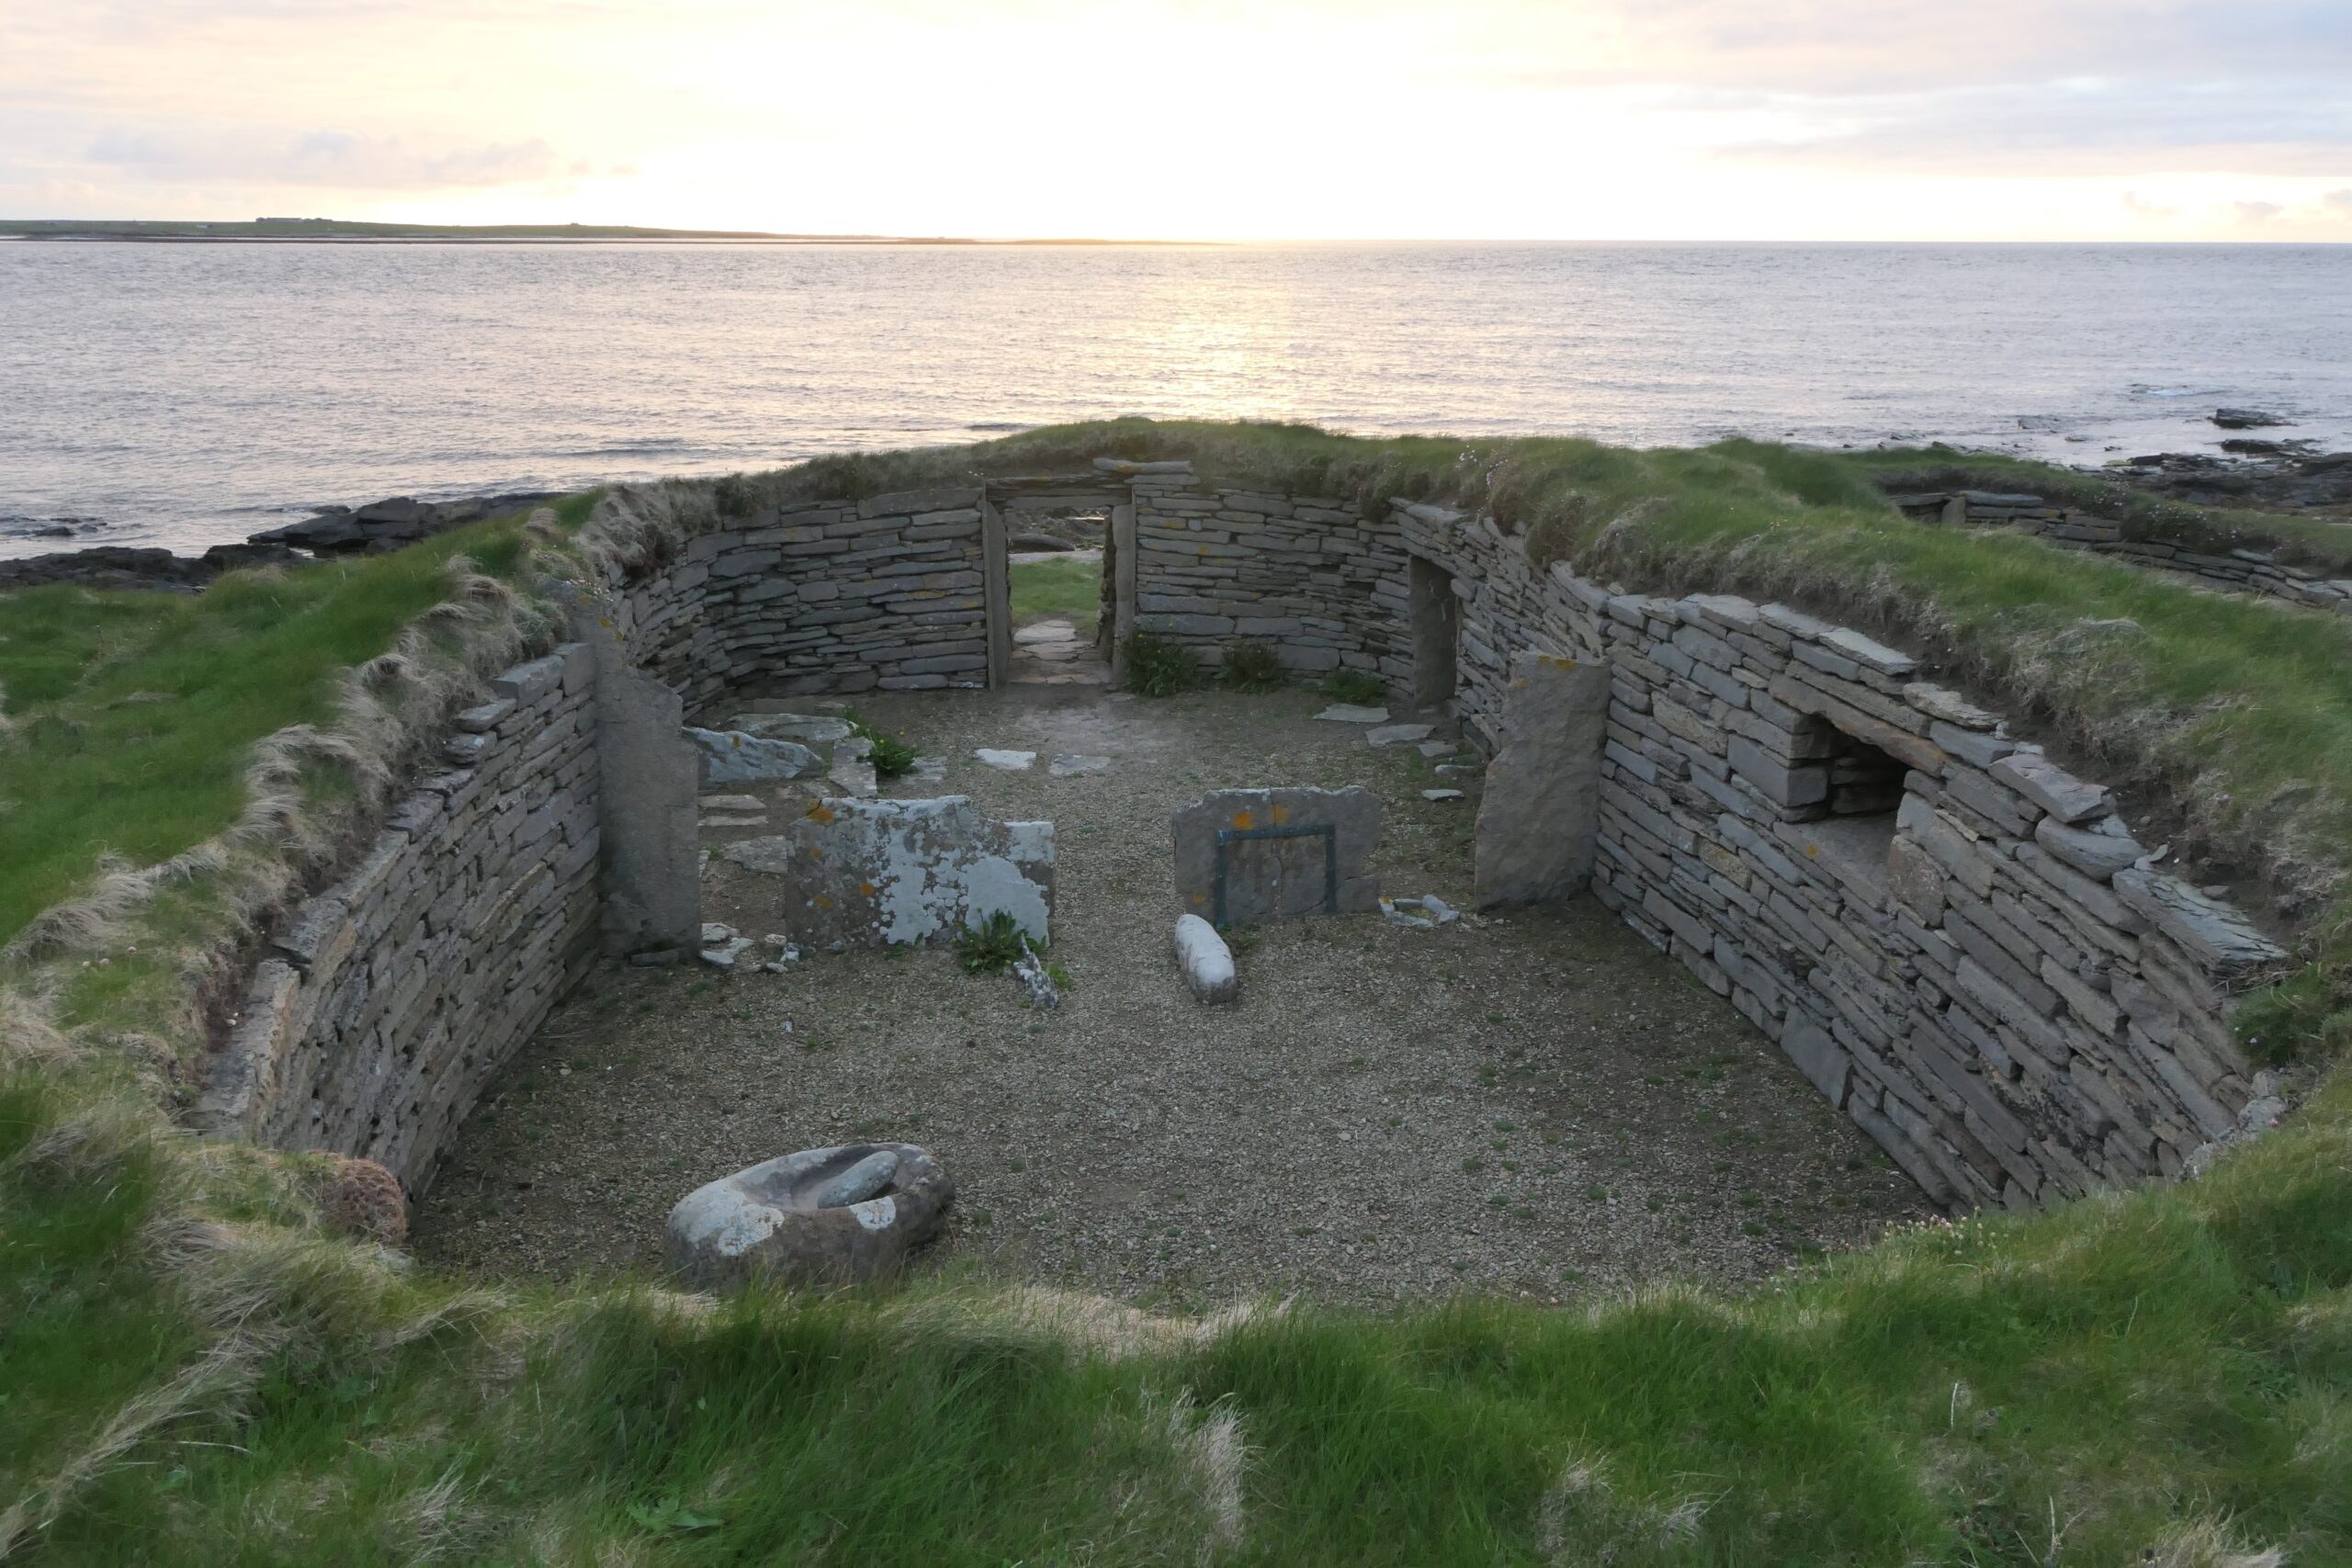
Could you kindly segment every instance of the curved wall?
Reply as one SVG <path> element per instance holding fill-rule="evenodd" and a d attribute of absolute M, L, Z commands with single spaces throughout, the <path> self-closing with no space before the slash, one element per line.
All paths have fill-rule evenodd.
<path fill-rule="evenodd" d="M 1592 853 L 1594 895 L 1750 1019 L 1932 1194 L 1950 1203 L 2028 1205 L 2109 1182 L 2177 1173 L 2199 1145 L 2232 1132 L 2253 1090 L 2224 1022 L 2229 998 L 2284 956 L 2235 912 L 2143 865 L 2106 791 L 2069 775 L 1893 649 L 1780 606 L 1706 594 L 1675 600 L 1609 592 L 1558 567 L 1540 570 L 1491 519 L 1404 503 L 1374 520 L 1331 501 L 1203 485 L 1183 464 L 1108 465 L 1131 499 L 1120 511 L 1120 619 L 1216 658 L 1231 637 L 1265 637 L 1295 671 L 1364 670 L 1408 692 L 1441 680 L 1464 727 L 1488 751 L 1499 741 L 1511 656 L 1527 650 L 1607 664 L 1611 682 Z M 360 869 L 299 911 L 262 964 L 199 1116 L 215 1132 L 378 1158 L 415 1190 L 453 1124 L 593 955 L 597 919 L 641 810 L 612 808 L 642 771 L 584 643 L 503 676 L 498 701 L 460 716 L 443 773 L 408 799 Z M 694 712 L 746 687 L 785 693 L 979 685 L 1003 637 L 1001 524 L 980 487 L 756 512 L 691 536 L 675 560 L 621 581 L 582 612 L 622 655 L 608 685 L 650 671 Z"/>

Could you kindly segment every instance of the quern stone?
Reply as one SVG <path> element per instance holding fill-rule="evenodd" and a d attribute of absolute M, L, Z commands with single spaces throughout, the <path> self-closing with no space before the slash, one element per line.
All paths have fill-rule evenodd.
<path fill-rule="evenodd" d="M 670 1266 L 698 1287 L 726 1286 L 761 1275 L 799 1284 L 842 1284 L 871 1280 L 896 1270 L 913 1250 L 937 1235 L 955 1193 L 953 1180 L 928 1150 L 903 1144 L 859 1144 L 802 1151 L 756 1165 L 695 1190 L 673 1207 L 666 1225 Z"/>

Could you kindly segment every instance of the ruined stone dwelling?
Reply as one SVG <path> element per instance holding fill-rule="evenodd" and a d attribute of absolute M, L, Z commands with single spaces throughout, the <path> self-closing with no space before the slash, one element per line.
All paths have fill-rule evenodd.
<path fill-rule="evenodd" d="M 1785 607 L 1700 592 L 1679 599 L 1620 592 L 1544 567 L 1492 518 L 1399 502 L 1372 515 L 1336 500 L 1214 485 L 1183 463 L 1102 462 L 1089 475 L 979 481 L 927 492 L 701 513 L 680 550 L 623 570 L 579 604 L 573 641 L 499 678 L 493 701 L 465 712 L 359 864 L 295 914 L 258 967 L 199 1115 L 215 1133 L 376 1158 L 416 1191 L 484 1085 L 597 956 L 693 940 L 695 767 L 677 730 L 739 696 L 982 686 L 1002 681 L 1011 651 L 1005 538 L 1024 509 L 1099 501 L 1110 515 L 1103 591 L 1113 646 L 1148 632 L 1216 660 L 1233 638 L 1263 638 L 1304 677 L 1345 668 L 1377 673 L 1401 703 L 1451 712 L 1481 750 L 1512 756 L 1515 728 L 1544 733 L 1512 765 L 1533 770 L 1552 864 L 1589 891 L 1760 1029 L 1928 1192 L 1950 1206 L 2023 1206 L 2183 1170 L 2201 1148 L 2266 1112 L 2225 1021 L 2231 999 L 2283 958 L 2244 916 L 2163 871 L 2098 783 L 2075 777 L 1898 649 Z M 1509 840 L 1481 832 L 1481 877 L 1508 896 Z M 1524 689 L 1527 655 L 1591 676 Z"/>

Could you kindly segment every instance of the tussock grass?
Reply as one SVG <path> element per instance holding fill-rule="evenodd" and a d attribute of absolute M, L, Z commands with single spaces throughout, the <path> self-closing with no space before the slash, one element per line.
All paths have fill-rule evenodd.
<path fill-rule="evenodd" d="M 1843 1562 L 2259 1564 L 2352 1560 L 2352 1083 L 2339 1067 L 2295 1118 L 2190 1184 L 1906 1231 L 1742 1293 L 1662 1286 L 1556 1310 L 1479 1297 L 1376 1314 L 1260 1302 L 1197 1320 L 957 1274 L 824 1297 L 755 1291 L 722 1303 L 632 1280 L 488 1287 L 411 1269 L 377 1247 L 327 1235 L 304 1158 L 192 1143 L 169 1122 L 173 1060 L 201 1047 L 192 997 L 273 863 L 283 886 L 320 847 L 316 828 L 236 837 L 259 799 L 304 822 L 363 821 L 403 733 L 490 654 L 532 634 L 527 535 L 497 552 L 497 531 L 426 550 L 237 586 L 216 605 L 48 592 L 6 599 L 0 664 L 16 744 L 0 773 L 21 812 L 52 776 L 85 793 L 52 819 L 81 858 L 50 865 L 46 838 L 12 840 L 0 875 L 19 933 L 107 886 L 102 850 L 131 878 L 179 859 L 185 873 L 16 952 L 0 994 L 0 1552 L 55 1563 L 419 1562 L 1328 1563 Z M 1577 443 L 1352 442 L 1312 430 L 1113 422 L 950 452 L 840 459 L 722 486 L 650 486 L 609 496 L 557 570 L 646 563 L 763 495 L 922 487 L 993 465 L 1071 468 L 1098 455 L 1192 455 L 1212 472 L 1336 496 L 1492 506 L 1538 557 L 1664 591 L 1737 583 L 1927 646 L 2211 839 L 2272 868 L 2315 956 L 2338 953 L 2351 724 L 2341 624 L 2183 591 L 2027 540 L 1907 525 L 1842 459 L 1759 446 L 1633 455 Z M 163 740 L 210 794 L 186 811 L 141 766 Z M 2326 962 L 2297 1007 L 2313 1030 L 2345 1017 Z M 62 644 L 20 636 L 27 603 Z M 112 705 L 150 688 L 172 704 Z"/>

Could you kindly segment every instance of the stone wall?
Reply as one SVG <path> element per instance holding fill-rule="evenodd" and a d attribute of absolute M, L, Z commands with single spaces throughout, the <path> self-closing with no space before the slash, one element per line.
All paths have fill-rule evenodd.
<path fill-rule="evenodd" d="M 2278 561 L 2273 553 L 2239 548 L 2220 556 L 2159 541 L 2124 538 L 2118 523 L 2087 515 L 2034 495 L 1972 491 L 1905 493 L 1890 498 L 1908 515 L 1955 525 L 2011 527 L 2044 537 L 2056 545 L 2116 557 L 2135 565 L 2195 577 L 2234 591 L 2260 593 L 2308 606 L 2352 615 L 2352 579 L 2330 579 Z"/>
<path fill-rule="evenodd" d="M 638 581 L 618 584 L 617 631 L 635 660 L 679 691 L 690 715 L 704 711 L 729 694 L 754 692 L 780 695 L 979 685 L 989 682 L 988 601 L 980 490 L 975 487 L 764 508 L 689 539 L 678 559 Z"/>
<path fill-rule="evenodd" d="M 1402 502 L 1376 519 L 1329 500 L 1209 486 L 1181 463 L 1117 466 L 1133 501 L 1114 509 L 1122 621 L 1216 657 L 1233 637 L 1264 637 L 1295 671 L 1359 669 L 1440 701 L 1491 751 L 1518 654 L 1547 653 L 1608 669 L 1609 696 L 1589 849 L 1594 895 L 1751 1020 L 1933 1195 L 1950 1203 L 2021 1205 L 2182 1169 L 2199 1146 L 2234 1129 L 2256 1088 L 2224 1023 L 2231 999 L 2284 957 L 2239 915 L 2152 866 L 2102 787 L 2074 777 L 1892 648 L 1775 604 L 1618 592 L 1528 560 L 1524 543 L 1487 518 Z M 260 965 L 199 1119 L 220 1133 L 376 1158 L 417 1188 L 451 1126 L 590 960 L 623 832 L 606 792 L 649 743 L 617 686 L 653 672 L 695 709 L 741 693 L 920 689 L 983 683 L 1003 598 L 986 563 L 1001 547 L 1001 517 L 978 487 L 762 512 L 691 539 L 677 558 L 585 604 L 584 642 L 501 677 L 498 700 L 461 716 L 440 772 L 405 799 L 359 869 L 300 910 Z"/>
<path fill-rule="evenodd" d="M 1539 572 L 1489 520 L 1409 506 L 1396 513 L 1405 547 L 1451 570 L 1462 592 L 1465 717 L 1491 722 L 1498 697 L 1483 649 L 1530 648 L 1608 664 L 1612 681 L 1593 893 L 1777 1041 L 1810 1078 L 1940 1201 L 2023 1207 L 2106 1183 L 2177 1174 L 2198 1146 L 2232 1131 L 2252 1094 L 2251 1075 L 2223 1022 L 2228 998 L 2284 956 L 2239 914 L 2148 867 L 2105 788 L 2076 779 L 2007 733 L 1998 716 L 1928 681 L 1900 651 L 1783 607 L 1712 594 L 1673 600 L 1610 592 L 1556 567 Z"/>
<path fill-rule="evenodd" d="M 596 950 L 599 782 L 591 659 L 584 645 L 571 644 L 496 678 L 492 701 L 459 715 L 435 772 L 400 802 L 357 868 L 293 912 L 257 966 L 197 1116 L 206 1131 L 288 1148 L 320 1149 L 377 1160 L 415 1191 L 425 1183 L 439 1148 L 489 1081 L 584 970 Z"/>
<path fill-rule="evenodd" d="M 1775 1039 L 1817 1086 L 1941 1201 L 2022 1207 L 2111 1183 L 2178 1173 L 2198 1147 L 2233 1130 L 2255 1089 L 2224 1021 L 2231 999 L 2285 956 L 2237 913 L 2149 865 L 2104 788 L 2074 777 L 2007 733 L 1999 716 L 1927 680 L 1902 652 L 1786 608 L 1711 594 L 1675 600 L 1611 592 L 1556 567 L 1543 570 L 1493 519 L 1402 502 L 1375 521 L 1329 501 L 1203 486 L 1182 464 L 1133 475 L 1137 541 L 1135 625 L 1202 650 L 1240 636 L 1273 638 L 1293 670 L 1374 669 L 1401 694 L 1415 691 L 1415 593 L 1452 596 L 1453 711 L 1475 740 L 1494 749 L 1514 653 L 1533 650 L 1607 665 L 1611 682 L 1591 886 L 1597 897 Z M 2093 548 L 2118 542 L 2036 498 L 2004 497 L 1998 520 Z"/>
<path fill-rule="evenodd" d="M 1220 660 L 1225 644 L 1239 637 L 1274 642 L 1285 668 L 1314 675 L 1346 667 L 1399 676 L 1409 671 L 1408 644 L 1403 640 L 1402 558 L 1394 549 L 1391 531 L 1368 525 L 1340 501 L 1204 486 L 1182 462 L 1136 466 L 1132 477 L 1135 545 L 1134 629 L 1189 646 L 1208 664 Z"/>

